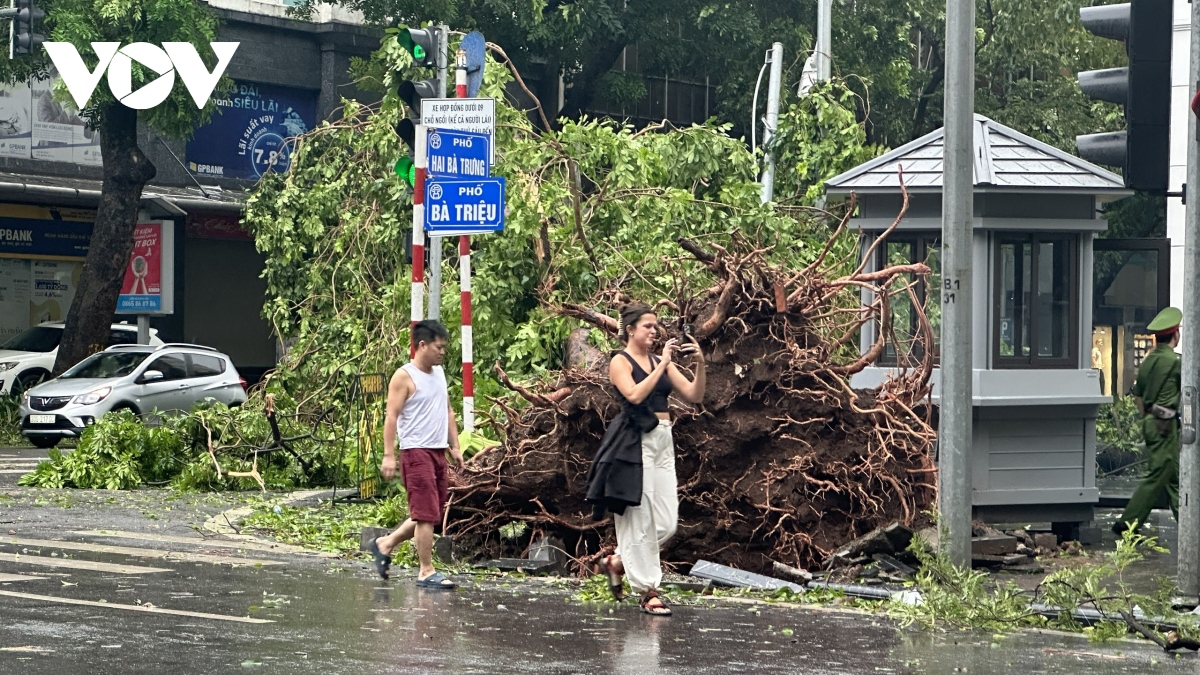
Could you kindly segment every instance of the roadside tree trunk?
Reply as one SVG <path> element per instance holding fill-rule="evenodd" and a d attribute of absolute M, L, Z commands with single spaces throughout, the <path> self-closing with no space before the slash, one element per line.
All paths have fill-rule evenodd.
<path fill-rule="evenodd" d="M 89 355 L 104 348 L 133 245 L 133 239 L 143 188 L 156 174 L 155 167 L 139 148 L 137 140 L 137 111 L 118 103 L 111 103 L 102 107 L 99 128 L 103 161 L 103 185 L 89 249 L 76 293 L 69 310 L 53 373 L 56 376 Z"/>

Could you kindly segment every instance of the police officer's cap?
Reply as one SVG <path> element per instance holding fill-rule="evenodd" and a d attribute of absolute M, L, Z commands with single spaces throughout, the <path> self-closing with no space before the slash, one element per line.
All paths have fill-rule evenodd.
<path fill-rule="evenodd" d="M 1170 331 L 1178 327 L 1182 320 L 1182 311 L 1174 307 L 1167 307 L 1157 314 L 1155 318 L 1148 324 L 1147 328 L 1150 332 L 1157 333 Z"/>

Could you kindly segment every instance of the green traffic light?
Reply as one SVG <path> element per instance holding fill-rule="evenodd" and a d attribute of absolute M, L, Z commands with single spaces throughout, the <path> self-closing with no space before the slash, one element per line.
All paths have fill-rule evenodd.
<path fill-rule="evenodd" d="M 415 165 L 411 157 L 405 156 L 396 162 L 394 168 L 394 172 L 405 182 L 411 187 L 415 186 Z"/>
<path fill-rule="evenodd" d="M 419 61 L 424 60 L 426 56 L 425 49 L 421 45 L 417 44 L 412 46 L 412 54 L 415 59 Z"/>

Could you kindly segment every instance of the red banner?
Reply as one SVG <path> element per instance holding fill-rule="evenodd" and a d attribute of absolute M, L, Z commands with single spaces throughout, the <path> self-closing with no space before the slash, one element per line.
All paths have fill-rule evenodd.
<path fill-rule="evenodd" d="M 160 223 L 146 223 L 136 225 L 134 232 L 134 246 L 122 286 L 117 311 L 128 312 L 159 312 L 162 307 L 162 232 Z"/>

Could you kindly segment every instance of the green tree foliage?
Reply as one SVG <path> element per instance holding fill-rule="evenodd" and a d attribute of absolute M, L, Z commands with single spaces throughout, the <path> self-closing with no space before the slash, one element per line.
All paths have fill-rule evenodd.
<path fill-rule="evenodd" d="M 103 186 L 87 260 L 67 320 L 55 370 L 59 373 L 91 352 L 91 345 L 104 343 L 133 241 L 132 236 L 143 186 L 155 176 L 155 168 L 138 146 L 137 125 L 140 120 L 159 133 L 175 137 L 183 136 L 212 116 L 213 104 L 197 109 L 181 79 L 177 77 L 170 96 L 160 105 L 140 112 L 126 107 L 116 100 L 102 80 L 81 115 L 99 133 L 103 158 Z M 186 42 L 195 45 L 210 70 L 217 61 L 207 44 L 216 37 L 217 21 L 204 2 L 196 0 L 49 0 L 41 4 L 47 15 L 39 30 L 50 40 L 75 44 L 88 68 L 94 71 L 98 61 L 91 42 L 147 43 Z M 34 54 L 0 60 L 0 79 L 14 83 L 49 74 L 52 66 L 45 51 L 39 48 Z M 134 62 L 132 70 L 132 90 L 158 78 L 158 74 Z M 62 81 L 55 86 L 55 98 L 65 106 L 75 107 Z M 226 76 L 217 89 L 218 93 L 232 84 Z"/>
<path fill-rule="evenodd" d="M 480 364 L 476 398 L 499 392 L 486 367 L 498 360 L 518 375 L 534 375 L 562 365 L 565 335 L 579 323 L 564 319 L 555 311 L 565 303 L 590 301 L 600 290 L 617 286 L 629 295 L 651 301 L 681 298 L 691 270 L 676 242 L 681 235 L 718 243 L 736 232 L 772 244 L 778 255 L 806 261 L 817 254 L 827 234 L 819 219 L 796 220 L 761 205 L 756 156 L 719 126 L 634 131 L 611 122 L 583 119 L 551 132 L 535 131 L 521 112 L 501 102 L 498 107 L 496 174 L 508 178 L 508 208 L 505 233 L 473 238 L 475 363 Z M 411 270 L 404 262 L 403 236 L 411 229 L 411 194 L 389 169 L 405 150 L 392 129 L 403 112 L 394 90 L 412 62 L 390 37 L 371 62 L 363 65 L 362 82 L 377 82 L 386 93 L 377 110 L 348 100 L 343 121 L 325 124 L 297 141 L 289 173 L 265 177 L 250 200 L 246 221 L 266 259 L 267 316 L 291 348 L 280 377 L 302 400 L 329 400 L 349 373 L 390 372 L 407 360 Z M 808 125 L 794 136 L 815 136 L 814 120 L 819 117 L 849 125 L 858 131 L 827 130 L 830 139 L 787 163 L 812 165 L 788 185 L 800 204 L 815 182 L 848 168 L 861 154 L 862 129 L 850 116 L 834 114 L 839 98 L 794 115 Z M 443 320 L 452 327 L 458 325 L 457 279 L 448 262 L 443 278 Z M 492 63 L 481 95 L 501 98 L 509 73 Z M 455 339 L 446 363 L 460 363 Z M 853 250 L 849 241 L 839 251 Z"/>

